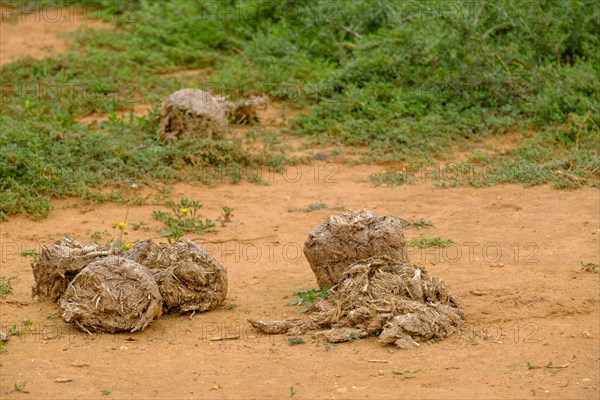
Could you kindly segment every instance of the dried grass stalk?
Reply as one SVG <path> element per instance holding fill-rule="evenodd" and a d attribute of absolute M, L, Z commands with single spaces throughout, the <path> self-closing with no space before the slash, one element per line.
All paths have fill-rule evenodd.
<path fill-rule="evenodd" d="M 61 297 L 67 288 L 67 286 L 84 267 L 91 262 L 100 258 L 116 254 L 119 250 L 112 247 L 108 244 L 101 245 L 95 244 L 83 244 L 70 238 L 66 237 L 48 246 L 43 246 L 40 256 L 35 260 L 31 264 L 36 285 L 32 287 L 32 295 L 37 296 L 41 300 L 49 300 L 56 301 Z"/>
<path fill-rule="evenodd" d="M 162 312 L 162 299 L 157 285 L 148 269 L 133 261 L 117 256 L 110 256 L 95 261 L 87 265 L 73 280 L 60 300 L 59 304 L 62 317 L 67 322 L 73 322 L 81 329 L 90 333 L 94 331 L 114 333 L 120 331 L 128 331 L 132 332 L 144 330 L 152 321 L 160 316 Z"/>
<path fill-rule="evenodd" d="M 172 245 L 162 243 L 154 243 L 150 240 L 142 241 L 125 253 L 125 257 L 140 263 L 149 269 L 158 285 L 168 312 L 177 313 L 183 313 L 191 311 L 206 311 L 211 310 L 221 305 L 225 299 L 227 292 L 227 273 L 225 268 L 197 244 L 187 239 Z"/>
<path fill-rule="evenodd" d="M 325 285 L 331 287 L 339 282 L 347 267 L 356 261 L 371 257 L 388 256 L 399 261 L 408 261 L 407 248 L 403 233 L 403 222 L 397 218 L 388 216 L 379 216 L 367 210 L 349 212 L 331 216 L 325 223 L 315 228 L 310 234 L 304 246 L 304 253 L 316 277 L 318 284 L 322 289 Z"/>

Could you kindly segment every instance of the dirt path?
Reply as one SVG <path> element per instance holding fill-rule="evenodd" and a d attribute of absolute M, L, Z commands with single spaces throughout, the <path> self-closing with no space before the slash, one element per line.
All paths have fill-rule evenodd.
<path fill-rule="evenodd" d="M 87 26 L 97 28 L 112 28 L 110 24 L 98 20 L 94 15 L 92 9 L 84 10 L 71 7 L 59 9 L 51 5 L 44 7 L 38 7 L 38 12 L 16 16 L 15 12 L 5 8 L 1 9 L 0 28 L 0 65 L 14 61 L 19 58 L 29 56 L 36 58 L 42 58 L 54 54 L 67 52 L 68 44 L 64 34 L 75 30 L 82 26 Z"/>
<path fill-rule="evenodd" d="M 5 398 L 25 397 L 22 393 L 4 394 L 16 383 L 26 380 L 30 398 L 98 398 L 103 390 L 110 390 L 113 398 L 280 398 L 290 396 L 290 385 L 297 391 L 295 398 L 516 398 L 597 398 L 599 391 L 599 274 L 582 272 L 579 261 L 598 263 L 598 191 L 590 188 L 563 193 L 547 187 L 527 189 L 512 185 L 481 189 L 434 189 L 432 181 L 396 188 L 372 187 L 363 180 L 378 168 L 371 166 L 346 167 L 323 163 L 289 168 L 287 174 L 264 174 L 269 186 L 244 183 L 211 188 L 176 185 L 173 198 L 183 195 L 204 202 L 204 215 L 214 219 L 224 204 L 236 208 L 233 222 L 215 233 L 196 238 L 227 267 L 231 283 L 227 300 L 238 307 L 193 316 L 165 317 L 140 334 L 91 337 L 75 330 L 56 317 L 46 318 L 57 309 L 54 304 L 31 301 L 30 291 L 33 281 L 28 259 L 19 256 L 21 249 L 36 248 L 67 233 L 86 241 L 94 231 L 111 230 L 111 222 L 123 219 L 126 211 L 123 205 L 108 204 L 98 207 L 72 206 L 73 200 L 58 201 L 48 220 L 33 222 L 21 216 L 1 225 L 2 275 L 19 277 L 13 283 L 15 293 L 2 302 L 1 322 L 4 329 L 27 318 L 33 321 L 32 331 L 19 338 L 13 336 L 2 356 L 2 378 L 0 388 Z M 445 280 L 451 291 L 463 299 L 467 322 L 461 335 L 407 352 L 379 345 L 374 338 L 327 348 L 308 337 L 305 345 L 289 347 L 286 337 L 258 335 L 245 321 L 251 315 L 276 319 L 301 315 L 297 307 L 287 307 L 293 291 L 317 286 L 307 262 L 299 252 L 311 228 L 322 222 L 331 211 L 323 210 L 308 213 L 288 212 L 289 207 L 301 207 L 319 201 L 352 209 L 365 208 L 411 220 L 423 218 L 431 221 L 436 228 L 408 232 L 409 239 L 421 234 L 453 239 L 456 245 L 445 250 L 412 251 L 411 262 L 425 266 L 431 274 Z M 149 205 L 129 209 L 129 222 L 146 221 L 151 232 L 131 231 L 130 240 L 156 235 L 161 226 L 151 219 L 151 212 L 161 207 Z M 210 337 L 238 334 L 239 340 L 215 342 Z M 74 379 L 65 385 L 54 381 L 60 376 Z M 411 370 L 417 372 L 400 375 L 392 373 Z M 528 362 L 541 368 L 527 370 Z M 78 361 L 90 366 L 72 367 Z M 390 361 L 386 363 L 368 362 L 373 359 Z M 549 364 L 566 368 L 545 368 Z M 504 267 L 489 267 L 502 262 Z"/>

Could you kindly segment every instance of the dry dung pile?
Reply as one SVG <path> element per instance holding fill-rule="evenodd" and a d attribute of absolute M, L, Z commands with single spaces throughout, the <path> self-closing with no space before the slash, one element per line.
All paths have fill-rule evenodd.
<path fill-rule="evenodd" d="M 222 102 L 225 108 L 228 120 L 232 123 L 237 125 L 250 124 L 259 121 L 257 110 L 260 108 L 265 108 L 269 102 L 269 98 L 266 96 L 253 96 L 247 99 L 243 99 L 236 102 L 231 102 L 224 98 L 216 98 Z"/>
<path fill-rule="evenodd" d="M 133 332 L 142 330 L 162 314 L 162 300 L 158 286 L 147 268 L 133 261 L 117 256 L 110 256 L 95 261 L 89 264 L 73 279 L 59 302 L 62 317 L 67 322 L 74 322 L 78 327 L 87 332 L 96 331 L 113 333 L 120 331 L 128 331 Z"/>
<path fill-rule="evenodd" d="M 269 100 L 267 96 L 255 96 L 233 102 L 222 96 L 214 96 L 207 92 L 197 89 L 183 89 L 173 93 L 163 102 L 159 122 L 159 129 L 163 134 L 161 138 L 164 141 L 172 140 L 182 135 L 187 135 L 220 139 L 223 132 L 227 129 L 229 122 L 236 124 L 248 124 L 258 120 L 257 109 L 267 104 Z"/>
<path fill-rule="evenodd" d="M 297 335 L 309 331 L 317 331 L 316 337 L 331 342 L 341 342 L 371 336 L 379 336 L 379 341 L 386 344 L 394 344 L 402 349 L 418 346 L 418 342 L 446 337 L 455 332 L 462 320 L 462 313 L 455 298 L 449 294 L 444 284 L 435 277 L 431 278 L 424 269 L 385 256 L 371 258 L 354 263 L 344 272 L 341 282 L 329 290 L 327 299 L 323 299 L 313 305 L 312 309 L 316 313 L 308 320 L 292 319 L 281 321 L 268 322 L 252 318 L 248 320 L 255 328 L 264 333 Z"/>
<path fill-rule="evenodd" d="M 388 256 L 399 261 L 408 261 L 407 248 L 403 233 L 403 223 L 400 219 L 389 216 L 379 216 L 367 210 L 349 212 L 331 216 L 325 223 L 312 230 L 304 246 L 304 253 L 316 277 L 318 284 L 322 288 L 326 285 L 330 287 L 338 283 L 348 266 L 356 261 L 379 256 Z"/>
<path fill-rule="evenodd" d="M 119 251 L 108 244 L 103 245 L 93 244 L 82 244 L 75 240 L 66 237 L 48 246 L 43 246 L 40 256 L 32 263 L 33 274 L 35 281 L 35 285 L 32 289 L 33 296 L 37 296 L 42 300 L 49 300 L 56 301 L 63 295 L 70 281 L 89 263 L 99 258 L 115 254 Z"/>
<path fill-rule="evenodd" d="M 165 307 L 169 312 L 180 313 L 191 311 L 204 311 L 211 310 L 221 305 L 225 299 L 227 291 L 227 276 L 226 269 L 198 245 L 190 240 L 184 239 L 183 241 L 172 245 L 162 243 L 157 244 L 149 240 L 142 241 L 130 249 L 125 255 L 129 259 L 133 260 L 148 268 L 157 282 L 164 301 Z"/>
<path fill-rule="evenodd" d="M 220 138 L 222 133 L 228 126 L 226 111 L 222 103 L 209 93 L 198 89 L 182 89 L 170 95 L 163 104 L 159 121 L 159 129 L 163 133 L 162 140 L 168 141 L 178 137 L 183 134 L 191 135 L 210 138 Z"/>

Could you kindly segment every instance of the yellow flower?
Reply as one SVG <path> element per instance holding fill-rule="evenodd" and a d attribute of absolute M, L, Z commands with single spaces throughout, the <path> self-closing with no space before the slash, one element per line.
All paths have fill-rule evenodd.
<path fill-rule="evenodd" d="M 117 225 L 120 230 L 124 230 L 126 226 L 126 223 L 124 222 L 119 222 Z"/>
<path fill-rule="evenodd" d="M 124 249 L 127 250 L 131 249 L 133 246 L 133 244 L 128 242 L 124 244 Z"/>
<path fill-rule="evenodd" d="M 188 210 L 188 208 L 180 208 L 180 212 L 183 214 L 187 214 Z"/>

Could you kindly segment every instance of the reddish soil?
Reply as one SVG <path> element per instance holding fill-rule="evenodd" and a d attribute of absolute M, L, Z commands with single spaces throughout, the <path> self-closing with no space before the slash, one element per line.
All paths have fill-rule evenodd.
<path fill-rule="evenodd" d="M 42 58 L 53 54 L 67 52 L 68 44 L 64 34 L 75 30 L 82 26 L 107 29 L 113 26 L 99 20 L 93 13 L 93 9 L 84 10 L 71 7 L 62 9 L 58 9 L 52 5 L 39 6 L 36 13 L 17 15 L 18 8 L 12 11 L 7 8 L 0 9 L 0 65 L 14 61 L 19 58 L 29 56 L 36 58 Z"/>

